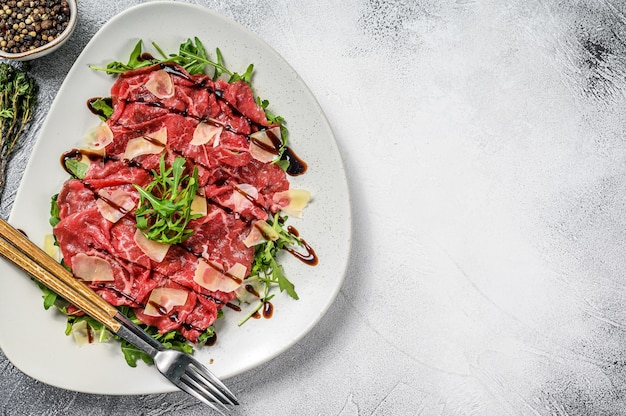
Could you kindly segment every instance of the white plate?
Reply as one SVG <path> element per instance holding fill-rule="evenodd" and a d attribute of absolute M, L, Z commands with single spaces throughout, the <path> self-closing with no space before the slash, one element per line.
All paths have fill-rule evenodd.
<path fill-rule="evenodd" d="M 199 6 L 170 2 L 156 2 L 136 6 L 115 17 L 96 34 L 76 61 L 60 89 L 43 126 L 17 195 L 9 222 L 27 233 L 31 240 L 41 245 L 45 235 L 52 232 L 48 223 L 50 196 L 58 192 L 67 175 L 60 166 L 59 158 L 62 153 L 80 144 L 85 131 L 97 124 L 97 119 L 86 109 L 86 99 L 107 95 L 114 78 L 88 68 L 89 64 L 103 65 L 112 60 L 126 60 L 137 40 L 141 38 L 149 45 L 153 40 L 166 52 L 176 52 L 179 44 L 189 38 L 200 37 L 209 52 L 220 47 L 229 69 L 243 73 L 250 62 L 255 64 L 254 86 L 256 94 L 270 101 L 272 110 L 286 118 L 292 147 L 310 165 L 306 175 L 290 178 L 293 187 L 309 189 L 314 196 L 302 219 L 289 221 L 315 249 L 320 260 L 319 265 L 310 267 L 287 255 L 283 258 L 286 272 L 295 285 L 301 300 L 296 301 L 281 293 L 274 298 L 274 316 L 270 319 L 251 320 L 240 328 L 236 324 L 244 315 L 228 310 L 218 326 L 218 341 L 216 346 L 199 349 L 196 354 L 218 377 L 227 378 L 251 369 L 277 356 L 302 338 L 321 318 L 335 298 L 342 284 L 349 254 L 351 233 L 350 204 L 346 177 L 333 134 L 323 113 L 310 91 L 291 67 L 270 47 L 254 34 L 236 23 Z M 152 367 L 140 363 L 136 369 L 127 366 L 117 344 L 78 346 L 64 334 L 65 320 L 57 311 L 43 309 L 40 289 L 22 273 L 3 260 L 0 285 L 0 346 L 9 360 L 26 374 L 45 383 L 76 391 L 101 394 L 142 394 L 175 391 Z"/>

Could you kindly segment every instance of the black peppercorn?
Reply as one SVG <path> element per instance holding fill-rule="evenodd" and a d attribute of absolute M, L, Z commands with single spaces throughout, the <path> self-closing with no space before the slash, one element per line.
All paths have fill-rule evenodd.
<path fill-rule="evenodd" d="M 20 1 L 9 0 L 0 4 L 0 49 L 6 52 L 18 53 L 42 46 L 58 37 L 67 28 L 70 18 L 70 9 L 66 0 L 42 0 Z"/>

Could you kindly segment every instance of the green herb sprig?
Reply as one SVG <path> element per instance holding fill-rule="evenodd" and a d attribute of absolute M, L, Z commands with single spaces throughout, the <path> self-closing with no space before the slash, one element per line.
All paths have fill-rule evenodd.
<path fill-rule="evenodd" d="M 232 72 L 225 66 L 222 53 L 219 48 L 216 48 L 216 60 L 211 60 L 203 44 L 199 38 L 195 37 L 192 39 L 188 39 L 183 43 L 179 45 L 179 49 L 177 54 L 167 54 L 154 42 L 151 43 L 161 56 L 161 58 L 156 58 L 149 54 L 144 53 L 142 40 L 139 40 L 131 53 L 127 62 L 115 61 L 108 63 L 106 67 L 90 65 L 91 69 L 102 71 L 112 75 L 124 73 L 129 70 L 139 69 L 160 63 L 175 63 L 180 65 L 188 72 L 193 75 L 206 73 L 207 66 L 214 67 L 214 72 L 212 78 L 216 79 L 224 74 L 229 76 L 228 83 L 242 80 L 250 84 L 254 67 L 251 63 L 243 74 Z"/>
<path fill-rule="evenodd" d="M 144 188 L 134 184 L 140 195 L 140 199 L 136 212 L 137 228 L 141 230 L 148 239 L 166 244 L 179 244 L 193 234 L 193 230 L 186 228 L 190 220 L 200 217 L 200 214 L 191 214 L 191 205 L 199 188 L 197 167 L 194 167 L 192 176 L 186 175 L 185 170 L 186 159 L 182 157 L 177 157 L 169 168 L 166 167 L 165 158 L 165 153 L 162 153 L 159 164 L 159 170 L 152 170 L 154 180 Z"/>
<path fill-rule="evenodd" d="M 17 145 L 22 133 L 33 116 L 33 111 L 37 101 L 38 86 L 35 80 L 29 74 L 27 65 L 15 67 L 7 63 L 0 63 L 0 186 L 0 191 L 4 186 L 6 167 Z"/>
<path fill-rule="evenodd" d="M 142 51 L 142 41 L 139 40 L 130 54 L 128 62 L 124 63 L 120 61 L 113 61 L 108 63 L 106 67 L 101 67 L 93 65 L 88 66 L 92 69 L 105 72 L 112 75 L 117 74 L 121 74 L 127 71 L 150 66 L 159 62 L 151 57 L 143 54 Z"/>
<path fill-rule="evenodd" d="M 285 229 L 284 225 L 287 217 L 276 213 L 273 218 L 267 221 L 278 234 L 278 239 L 274 240 L 270 240 L 256 246 L 254 261 L 250 274 L 247 279 L 257 279 L 263 284 L 263 292 L 258 303 L 237 325 L 240 326 L 250 319 L 254 314 L 260 310 L 263 305 L 274 297 L 274 294 L 270 294 L 272 287 L 278 286 L 281 292 L 285 291 L 293 299 L 298 300 L 299 298 L 294 285 L 283 272 L 283 267 L 279 264 L 277 259 L 279 252 L 283 250 L 286 246 L 302 246 L 301 240 Z"/>

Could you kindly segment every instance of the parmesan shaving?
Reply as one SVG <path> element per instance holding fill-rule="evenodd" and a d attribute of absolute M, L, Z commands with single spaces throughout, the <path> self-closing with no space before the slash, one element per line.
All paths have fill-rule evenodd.
<path fill-rule="evenodd" d="M 209 144 L 216 148 L 219 145 L 221 132 L 222 134 L 223 127 L 205 123 L 206 122 L 200 122 L 196 127 L 194 131 L 192 139 L 190 144 L 198 146 L 199 145 Z"/>
<path fill-rule="evenodd" d="M 83 138 L 84 141 L 90 150 L 99 151 L 103 151 L 105 147 L 113 141 L 113 134 L 109 126 L 105 122 L 101 122 L 100 124 L 87 132 Z"/>
<path fill-rule="evenodd" d="M 209 261 L 204 259 L 199 259 L 194 276 L 194 281 L 199 285 L 211 291 L 221 291 L 226 293 L 234 291 L 241 286 L 247 269 L 244 265 L 237 263 L 226 272 L 222 272 L 223 268 L 215 263 L 209 263 Z"/>
<path fill-rule="evenodd" d="M 303 210 L 308 204 L 311 199 L 311 195 L 308 190 L 296 189 L 290 189 L 285 191 L 275 193 L 273 197 L 274 202 L 275 202 L 281 206 L 281 210 L 288 215 L 293 216 L 298 218 L 302 217 Z"/>
<path fill-rule="evenodd" d="M 260 244 L 269 240 L 274 241 L 278 240 L 279 235 L 273 227 L 264 220 L 258 220 L 253 223 L 250 231 L 248 235 L 243 242 L 246 247 L 251 247 Z"/>
<path fill-rule="evenodd" d="M 134 241 L 144 253 L 152 260 L 156 262 L 162 262 L 170 249 L 171 245 L 153 241 L 145 237 L 145 236 L 141 230 L 137 229 L 134 235 Z"/>
<path fill-rule="evenodd" d="M 172 311 L 175 306 L 183 306 L 187 301 L 189 291 L 182 289 L 161 287 L 153 289 L 151 293 L 144 311 L 145 314 L 151 316 L 162 316 Z"/>
<path fill-rule="evenodd" d="M 131 139 L 127 142 L 126 148 L 123 157 L 126 160 L 131 160 L 139 156 L 151 154 L 158 154 L 162 152 L 167 142 L 167 128 L 164 127 L 159 130 L 146 136 L 142 136 Z"/>
<path fill-rule="evenodd" d="M 114 278 L 112 268 L 108 261 L 98 256 L 90 256 L 83 253 L 77 253 L 72 259 L 72 270 L 75 275 L 83 280 L 88 282 L 99 281 L 114 281 Z"/>
<path fill-rule="evenodd" d="M 170 98 L 174 96 L 174 85 L 170 75 L 166 71 L 161 69 L 153 72 L 150 76 L 149 80 L 145 84 L 147 90 L 160 99 L 165 99 Z"/>
<path fill-rule="evenodd" d="M 130 193 L 118 188 L 112 191 L 101 189 L 98 193 L 99 198 L 96 201 L 96 205 L 98 210 L 103 217 L 113 223 L 116 223 L 135 207 L 135 201 Z"/>
<path fill-rule="evenodd" d="M 279 139 L 281 138 L 281 132 L 280 125 L 271 129 L 258 131 L 250 135 L 249 150 L 252 157 L 257 160 L 266 163 L 270 163 L 277 157 L 278 149 L 272 138 L 271 135 Z"/>

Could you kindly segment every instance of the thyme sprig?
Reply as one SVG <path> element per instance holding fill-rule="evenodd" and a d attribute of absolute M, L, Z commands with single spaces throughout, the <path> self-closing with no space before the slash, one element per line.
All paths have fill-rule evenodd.
<path fill-rule="evenodd" d="M 28 66 L 15 67 L 7 63 L 0 63 L 0 191 L 3 187 L 7 165 L 17 145 L 22 133 L 33 116 L 33 110 L 36 104 L 38 88 L 36 82 L 28 73 Z"/>

